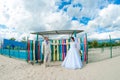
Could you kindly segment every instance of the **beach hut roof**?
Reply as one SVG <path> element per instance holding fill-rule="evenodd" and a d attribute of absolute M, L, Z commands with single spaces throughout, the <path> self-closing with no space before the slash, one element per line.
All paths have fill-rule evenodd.
<path fill-rule="evenodd" d="M 36 32 L 30 33 L 32 34 L 43 35 L 41 36 L 46 35 L 57 35 L 55 34 L 60 35 L 64 34 L 68 35 L 66 34 L 70 35 L 68 34 L 74 34 L 75 31 L 76 35 L 78 33 L 83 32 L 83 30 L 55 30 L 51 31 L 46 31 Z"/>

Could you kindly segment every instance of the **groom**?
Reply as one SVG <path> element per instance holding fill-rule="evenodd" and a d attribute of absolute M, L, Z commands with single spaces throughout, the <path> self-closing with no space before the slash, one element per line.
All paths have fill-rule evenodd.
<path fill-rule="evenodd" d="M 51 56 L 51 44 L 48 38 L 49 37 L 44 37 L 44 41 L 42 43 L 42 52 L 44 55 L 44 63 L 45 67 L 46 67 L 50 66 Z"/>

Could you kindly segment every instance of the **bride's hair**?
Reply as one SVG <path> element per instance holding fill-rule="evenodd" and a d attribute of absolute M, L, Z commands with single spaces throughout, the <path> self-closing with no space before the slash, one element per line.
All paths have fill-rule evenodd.
<path fill-rule="evenodd" d="M 75 41 L 74 37 L 71 37 L 72 40 Z"/>

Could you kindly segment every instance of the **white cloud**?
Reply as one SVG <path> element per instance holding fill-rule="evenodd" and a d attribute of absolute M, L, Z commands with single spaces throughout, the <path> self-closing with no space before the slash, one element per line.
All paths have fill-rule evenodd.
<path fill-rule="evenodd" d="M 89 22 L 87 26 L 88 26 L 87 29 L 88 32 L 91 31 L 93 32 L 90 37 L 93 38 L 99 38 L 100 39 L 101 38 L 102 39 L 107 37 L 108 35 L 109 34 L 113 36 L 113 38 L 119 38 L 120 36 L 120 35 L 117 34 L 120 34 L 120 28 L 119 30 L 120 22 L 119 24 L 120 18 L 120 5 L 109 4 L 107 8 L 105 8 L 99 12 L 99 16 L 93 20 Z M 94 33 L 97 27 L 100 27 L 108 30 L 112 32 L 97 33 L 99 32 Z"/>
<path fill-rule="evenodd" d="M 88 38 L 91 39 L 99 39 L 100 40 L 105 39 L 109 39 L 109 35 L 110 35 L 112 39 L 119 38 L 120 38 L 120 33 L 119 35 L 120 32 L 118 31 L 114 31 L 112 32 L 108 32 L 100 33 L 94 32 L 90 34 L 87 35 L 89 35 Z"/>
<path fill-rule="evenodd" d="M 66 6 L 64 7 L 68 7 L 67 13 L 62 10 L 61 11 L 57 11 L 58 6 L 56 6 L 56 2 L 60 3 L 60 0 L 19 0 L 0 0 L 0 24 L 4 24 L 7 25 L 7 29 L 1 30 L 0 31 L 1 38 L 7 38 L 14 37 L 20 40 L 22 37 L 30 35 L 30 39 L 34 39 L 34 36 L 31 36 L 31 34 L 28 34 L 31 32 L 44 30 L 48 30 L 71 29 L 82 29 L 86 31 L 84 32 L 89 32 L 92 34 L 88 36 L 95 38 L 94 37 L 93 33 L 94 34 L 96 28 L 96 27 L 100 26 L 104 28 L 108 28 L 108 30 L 112 30 L 115 32 L 113 33 L 111 32 L 110 34 L 115 34 L 116 29 L 117 30 L 119 34 L 120 18 L 120 6 L 118 5 L 114 5 L 112 4 L 108 5 L 108 1 L 106 0 L 89 0 L 91 1 L 85 0 L 73 0 L 72 4 Z M 87 26 L 84 25 L 79 23 L 79 21 L 73 21 L 70 19 L 74 16 L 78 18 L 81 18 L 82 16 L 89 17 L 94 20 L 90 21 L 89 22 Z M 82 4 L 82 9 L 80 12 L 80 7 L 77 7 L 73 8 L 73 5 L 78 3 Z M 103 37 L 107 37 L 104 35 L 109 33 L 100 33 L 102 34 L 95 33 L 96 35 L 94 36 L 96 36 L 100 37 L 99 35 L 101 35 L 101 38 Z M 107 7 L 101 10 L 99 8 L 102 7 Z M 113 36 L 115 37 L 119 36 L 118 34 L 117 36 Z M 102 36 L 103 35 L 105 36 Z"/>
<path fill-rule="evenodd" d="M 98 16 L 99 10 L 100 12 L 100 7 L 106 7 L 108 5 L 108 1 L 106 0 L 73 0 L 72 4 L 71 4 L 67 6 L 68 8 L 67 14 L 71 17 L 76 16 L 74 17 L 81 18 L 83 16 L 88 17 L 92 19 Z M 82 7 L 73 7 L 74 4 L 78 4 L 78 3 L 82 5 Z"/>
<path fill-rule="evenodd" d="M 12 37 L 14 37 L 18 40 L 21 40 L 22 35 L 26 32 L 27 31 L 23 29 L 25 29 L 25 26 L 21 26 L 26 24 L 22 23 L 25 19 L 27 21 L 31 16 L 24 8 L 23 1 L 21 0 L 17 1 L 19 0 L 0 0 L 0 24 L 3 24 L 7 26 L 8 27 L 4 29 L 0 29 L 0 33 L 1 31 L 0 36 L 1 34 L 0 38 L 2 39 L 4 38 L 8 39 Z M 22 32 L 23 34 L 21 34 Z"/>
<path fill-rule="evenodd" d="M 69 21 L 70 21 L 69 17 L 65 14 L 64 14 L 61 12 L 56 12 L 54 13 L 50 13 L 50 15 L 46 15 L 46 17 L 42 20 L 44 20 L 43 24 L 44 22 L 46 29 L 51 30 L 57 30 L 65 28 L 63 29 L 69 29 L 70 26 L 69 23 L 70 25 Z"/>
<path fill-rule="evenodd" d="M 18 39 L 18 35 L 19 33 L 12 31 L 14 30 L 6 29 L 1 29 L 0 32 L 1 37 L 0 35 L 0 37 L 3 38 L 9 39 L 13 37 L 17 37 Z"/>
<path fill-rule="evenodd" d="M 71 5 L 68 7 L 67 14 L 69 17 L 74 17 L 72 16 L 79 18 L 81 17 L 80 8 L 78 7 L 73 7 L 73 5 Z"/>
<path fill-rule="evenodd" d="M 86 27 L 82 24 L 78 23 L 80 22 L 76 20 L 72 20 L 74 21 L 71 21 L 71 28 L 69 29 L 74 30 L 86 30 Z"/>
<path fill-rule="evenodd" d="M 8 29 L 15 29 L 18 34 L 21 33 L 24 33 L 22 34 L 18 36 L 22 36 L 20 37 L 18 38 L 19 37 L 13 36 L 15 37 L 19 39 L 19 38 L 23 38 L 22 37 L 24 34 L 25 33 L 24 32 L 29 34 L 31 32 L 35 31 L 48 30 L 61 29 L 65 28 L 63 29 L 69 29 L 69 24 L 70 24 L 69 19 L 69 18 L 66 14 L 61 11 L 62 12 L 58 12 L 56 11 L 57 5 L 56 7 L 55 2 L 54 0 L 48 1 L 50 0 L 39 0 L 41 1 L 35 0 L 34 1 L 32 0 L 31 1 L 23 0 L 19 1 L 19 2 L 15 0 L 12 0 L 11 2 L 8 0 L 2 0 L 4 1 L 0 1 L 2 7 L 0 9 L 0 13 L 3 13 L 1 14 L 0 15 L 0 24 L 4 24 L 7 25 Z M 9 15 L 9 17 L 8 19 L 5 15 L 4 17 L 5 14 Z M 5 34 L 4 31 L 3 34 Z M 66 27 L 67 25 L 68 27 Z M 18 3 L 20 4 L 17 4 Z M 8 37 L 9 39 L 9 36 Z"/>
<path fill-rule="evenodd" d="M 110 4 L 108 7 L 100 11 L 99 18 L 98 17 L 100 25 L 106 27 L 113 24 L 114 21 L 114 24 L 116 20 L 119 16 L 120 18 L 120 5 L 116 5 Z"/>

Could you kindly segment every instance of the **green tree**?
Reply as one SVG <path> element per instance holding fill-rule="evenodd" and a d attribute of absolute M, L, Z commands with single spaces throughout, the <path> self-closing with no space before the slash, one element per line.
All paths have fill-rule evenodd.
<path fill-rule="evenodd" d="M 12 38 L 9 39 L 15 41 L 16 40 L 13 36 Z"/>
<path fill-rule="evenodd" d="M 26 38 L 24 36 L 21 41 L 22 42 L 27 42 Z"/>
<path fill-rule="evenodd" d="M 88 42 L 88 47 L 91 48 L 92 48 L 92 42 Z"/>
<path fill-rule="evenodd" d="M 91 43 L 92 47 L 96 48 L 94 47 L 98 47 L 98 43 L 97 40 L 92 41 L 92 45 Z"/>

